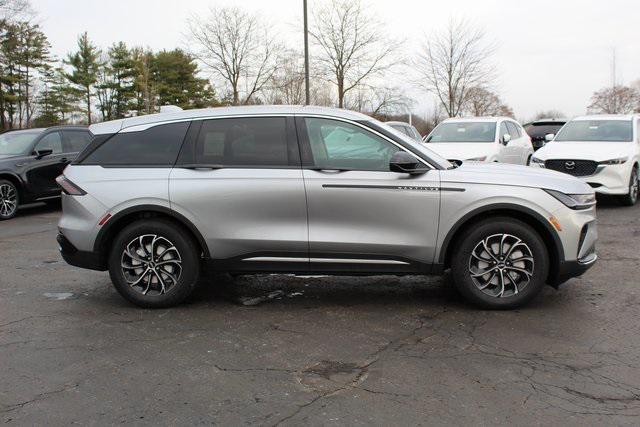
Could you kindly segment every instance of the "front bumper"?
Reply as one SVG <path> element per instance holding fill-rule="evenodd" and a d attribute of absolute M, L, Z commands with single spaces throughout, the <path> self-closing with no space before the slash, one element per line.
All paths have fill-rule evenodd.
<path fill-rule="evenodd" d="M 100 271 L 104 271 L 108 269 L 106 259 L 102 254 L 94 252 L 81 251 L 76 248 L 61 232 L 56 239 L 58 243 L 61 256 L 70 265 L 82 268 Z"/>
<path fill-rule="evenodd" d="M 582 260 L 572 261 L 563 261 L 559 263 L 558 270 L 554 276 L 549 280 L 549 284 L 556 287 L 561 284 L 572 278 L 578 277 L 583 274 L 595 264 L 598 258 L 596 253 L 594 252 Z"/>
<path fill-rule="evenodd" d="M 591 186 L 597 193 L 609 195 L 626 195 L 629 190 L 629 183 L 631 172 L 632 162 L 627 162 L 621 165 L 598 165 L 594 174 L 586 176 L 579 176 L 575 177 L 582 180 Z M 543 165 L 536 163 L 532 163 L 531 166 L 544 168 Z"/>

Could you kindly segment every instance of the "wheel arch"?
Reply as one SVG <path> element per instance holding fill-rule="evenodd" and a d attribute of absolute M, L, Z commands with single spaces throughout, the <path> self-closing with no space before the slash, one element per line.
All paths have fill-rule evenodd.
<path fill-rule="evenodd" d="M 19 176 L 10 172 L 1 171 L 0 174 L 0 179 L 4 179 L 11 182 L 15 185 L 17 190 L 19 194 L 20 202 L 24 201 L 25 191 L 24 186 L 22 181 Z"/>
<path fill-rule="evenodd" d="M 451 260 L 453 249 L 456 245 L 457 240 L 463 236 L 466 230 L 489 216 L 507 216 L 523 222 L 532 227 L 541 237 L 548 251 L 550 264 L 549 274 L 549 278 L 555 277 L 558 273 L 560 265 L 564 260 L 564 250 L 560 238 L 549 222 L 540 214 L 526 207 L 513 204 L 493 204 L 478 208 L 466 214 L 455 223 L 444 239 L 439 255 L 438 263 L 446 269 L 450 267 Z"/>
<path fill-rule="evenodd" d="M 94 251 L 106 255 L 110 248 L 111 243 L 119 231 L 136 220 L 156 218 L 165 219 L 175 224 L 184 228 L 196 241 L 205 259 L 210 258 L 210 254 L 205 240 L 195 225 L 184 216 L 166 207 L 154 205 L 141 205 L 122 210 L 109 219 L 97 234 L 94 244 Z"/>

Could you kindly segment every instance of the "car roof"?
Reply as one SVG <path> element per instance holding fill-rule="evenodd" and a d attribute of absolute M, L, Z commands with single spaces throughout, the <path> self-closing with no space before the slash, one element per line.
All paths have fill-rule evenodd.
<path fill-rule="evenodd" d="M 570 120 L 566 118 L 542 118 L 527 123 L 526 126 L 530 125 L 543 124 L 561 124 L 565 123 Z"/>
<path fill-rule="evenodd" d="M 579 116 L 572 119 L 572 121 L 587 121 L 608 120 L 612 120 L 629 121 L 634 119 L 640 117 L 639 115 L 635 114 L 599 114 L 597 115 L 591 115 Z"/>
<path fill-rule="evenodd" d="M 442 122 L 496 122 L 502 120 L 508 120 L 516 122 L 516 120 L 512 118 L 508 117 L 498 116 L 484 116 L 480 117 L 459 117 L 447 118 Z"/>
<path fill-rule="evenodd" d="M 46 128 L 46 130 L 65 129 L 84 130 L 88 130 L 88 126 L 82 125 L 55 125 L 57 126 L 53 126 Z"/>
<path fill-rule="evenodd" d="M 354 120 L 372 120 L 369 116 L 353 111 L 326 107 L 308 106 L 287 106 L 283 105 L 273 106 L 241 106 L 206 108 L 162 113 L 139 116 L 95 124 L 90 126 L 89 130 L 94 134 L 100 134 L 115 133 L 126 128 L 143 125 L 153 124 L 172 121 L 242 115 L 267 115 L 271 114 L 278 115 L 284 114 L 289 115 L 301 114 L 310 115 L 317 115 Z"/>
<path fill-rule="evenodd" d="M 406 122 L 400 121 L 388 121 L 384 123 L 388 125 L 397 125 L 408 126 L 412 126 L 412 125 Z"/>
<path fill-rule="evenodd" d="M 26 129 L 11 129 L 3 131 L 2 134 L 11 133 L 22 133 L 37 132 L 41 132 L 45 130 L 45 128 L 30 128 Z"/>

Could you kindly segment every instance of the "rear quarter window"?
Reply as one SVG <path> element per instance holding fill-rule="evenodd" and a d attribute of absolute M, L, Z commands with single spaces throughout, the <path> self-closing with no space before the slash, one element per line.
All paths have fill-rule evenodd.
<path fill-rule="evenodd" d="M 84 157 L 80 163 L 90 165 L 115 166 L 172 166 L 176 160 L 190 123 L 186 122 L 181 122 L 155 126 L 145 130 L 136 132 L 126 132 L 115 134 Z"/>

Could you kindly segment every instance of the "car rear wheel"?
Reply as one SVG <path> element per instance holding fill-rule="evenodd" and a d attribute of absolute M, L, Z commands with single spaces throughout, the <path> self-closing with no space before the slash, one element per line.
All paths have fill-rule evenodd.
<path fill-rule="evenodd" d="M 634 167 L 630 176 L 628 194 L 620 197 L 621 204 L 628 206 L 632 206 L 637 203 L 638 197 L 640 190 L 640 183 L 639 179 L 638 168 Z"/>
<path fill-rule="evenodd" d="M 457 242 L 451 263 L 452 276 L 455 286 L 466 299 L 482 308 L 491 309 L 510 309 L 522 306 L 532 300 L 542 290 L 548 273 L 549 263 L 547 251 L 542 239 L 532 227 L 520 221 L 506 217 L 499 217 L 478 223 Z"/>
<path fill-rule="evenodd" d="M 137 305 L 146 308 L 163 308 L 177 305 L 186 299 L 192 292 L 196 285 L 199 275 L 199 254 L 196 243 L 189 237 L 187 232 L 174 224 L 163 220 L 146 220 L 133 223 L 123 229 L 114 240 L 109 259 L 109 270 L 111 279 L 116 289 L 124 298 Z"/>
<path fill-rule="evenodd" d="M 5 180 L 0 180 L 0 220 L 5 220 L 13 218 L 17 212 L 19 204 L 19 193 L 17 188 L 11 181 Z"/>

